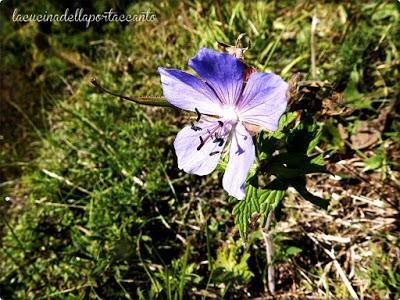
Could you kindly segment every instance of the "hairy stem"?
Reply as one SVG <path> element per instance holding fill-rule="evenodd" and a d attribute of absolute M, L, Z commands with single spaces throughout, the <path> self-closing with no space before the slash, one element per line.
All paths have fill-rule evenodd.
<path fill-rule="evenodd" d="M 272 266 L 273 252 L 273 246 L 269 230 L 272 219 L 274 215 L 274 211 L 272 210 L 271 210 L 268 215 L 265 227 L 261 230 L 264 239 L 265 245 L 267 264 L 267 278 L 268 288 L 271 294 L 275 294 L 275 270 L 273 264 Z"/>
<path fill-rule="evenodd" d="M 98 81 L 94 78 L 91 78 L 91 83 L 96 87 L 98 91 L 104 93 L 102 92 L 121 98 L 119 99 L 130 101 L 138 104 L 152 106 L 156 106 L 165 107 L 176 108 L 168 102 L 162 97 L 151 97 L 145 96 L 131 97 L 122 95 L 108 90 L 102 87 Z"/>

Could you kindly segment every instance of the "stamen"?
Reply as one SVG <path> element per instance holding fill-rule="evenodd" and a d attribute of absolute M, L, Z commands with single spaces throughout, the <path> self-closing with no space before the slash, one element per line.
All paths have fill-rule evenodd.
<path fill-rule="evenodd" d="M 215 132 L 220 128 L 221 123 L 224 124 L 220 121 L 217 122 L 220 123 L 211 130 L 211 131 L 207 129 L 208 134 L 205 138 L 203 141 L 203 139 L 200 135 L 199 139 L 200 137 L 200 144 L 197 148 L 198 152 L 201 149 L 210 137 L 212 138 L 213 134 L 215 133 L 216 140 L 215 138 L 214 143 L 217 143 L 218 141 L 219 145 L 217 146 L 222 146 L 224 142 L 224 140 L 217 135 L 219 134 Z"/>
<path fill-rule="evenodd" d="M 221 128 L 222 126 L 223 128 L 223 122 L 219 120 L 218 121 L 218 122 Z"/>
<path fill-rule="evenodd" d="M 215 140 L 214 138 L 213 143 L 219 143 L 218 146 L 221 147 L 223 145 L 224 141 L 224 139 L 217 134 L 219 133 L 215 133 Z"/>
<path fill-rule="evenodd" d="M 214 143 L 219 143 L 218 146 L 221 147 L 223 145 L 224 141 L 224 139 L 219 137 L 220 138 L 216 138 L 213 142 Z"/>
<path fill-rule="evenodd" d="M 208 155 L 212 156 L 217 154 L 221 152 L 219 151 L 214 151 L 212 152 Z"/>
<path fill-rule="evenodd" d="M 192 121 L 191 124 L 191 129 L 195 131 L 203 130 L 202 129 L 202 128 L 198 126 L 196 126 Z"/>
<path fill-rule="evenodd" d="M 202 148 L 204 144 L 204 140 L 203 140 L 202 136 L 199 136 L 200 141 L 200 145 L 197 147 L 197 151 L 198 151 Z"/>
<path fill-rule="evenodd" d="M 201 114 L 197 108 L 195 108 L 195 111 L 197 115 L 196 122 L 199 122 L 201 118 Z"/>

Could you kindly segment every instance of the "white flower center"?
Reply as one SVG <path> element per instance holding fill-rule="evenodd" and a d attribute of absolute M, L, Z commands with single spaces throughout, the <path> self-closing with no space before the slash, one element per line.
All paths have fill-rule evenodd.
<path fill-rule="evenodd" d="M 235 109 L 235 107 L 229 106 L 230 107 L 226 107 L 223 109 L 223 113 L 222 117 L 227 120 L 229 120 L 232 124 L 236 124 L 239 120 L 239 117 Z"/>

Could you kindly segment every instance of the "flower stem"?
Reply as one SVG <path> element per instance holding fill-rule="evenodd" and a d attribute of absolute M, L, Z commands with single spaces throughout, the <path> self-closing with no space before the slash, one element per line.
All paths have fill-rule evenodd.
<path fill-rule="evenodd" d="M 274 215 L 274 211 L 272 210 L 271 210 L 268 215 L 265 227 L 261 230 L 261 232 L 263 236 L 265 244 L 266 255 L 267 265 L 267 278 L 268 288 L 271 294 L 275 294 L 275 271 L 274 267 L 272 263 L 273 253 L 273 245 L 269 231 L 270 226 L 272 219 Z"/>
<path fill-rule="evenodd" d="M 108 90 L 102 87 L 98 81 L 97 82 L 96 78 L 92 78 L 90 82 L 96 87 L 99 92 L 104 93 L 102 92 L 121 98 L 119 99 L 130 101 L 138 104 L 152 106 L 156 106 L 165 107 L 176 108 L 168 102 L 162 97 L 153 97 L 145 96 L 131 97 L 122 95 Z"/>

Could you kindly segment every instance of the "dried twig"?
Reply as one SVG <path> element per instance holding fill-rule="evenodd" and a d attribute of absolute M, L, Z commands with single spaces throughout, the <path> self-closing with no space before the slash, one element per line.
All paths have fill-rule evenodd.
<path fill-rule="evenodd" d="M 315 41 L 315 34 L 318 21 L 318 20 L 315 14 L 314 14 L 312 18 L 311 27 L 310 48 L 311 46 L 311 69 L 312 77 L 315 78 L 316 78 L 316 64 Z"/>
<path fill-rule="evenodd" d="M 359 298 L 355 291 L 354 290 L 350 282 L 345 273 L 336 259 L 336 258 L 333 253 L 324 248 L 325 253 L 327 253 L 331 258 L 341 278 L 350 294 L 353 300 L 354 299 L 359 300 Z"/>
<path fill-rule="evenodd" d="M 65 183 L 66 184 L 73 187 L 82 192 L 89 195 L 92 193 L 86 189 L 75 184 L 70 181 L 70 180 L 63 177 L 57 174 L 46 169 L 42 169 L 42 172 L 48 176 L 52 178 L 54 178 Z"/>
<path fill-rule="evenodd" d="M 321 247 L 324 251 L 332 260 L 338 273 L 346 287 L 351 296 L 353 300 L 358 300 L 360 299 L 354 290 L 354 289 L 351 284 L 351 283 L 347 277 L 347 276 L 338 262 L 335 255 L 334 255 L 333 251 L 329 251 L 319 243 L 319 241 L 313 237 L 313 235 L 307 233 L 307 236 L 316 244 Z"/>

